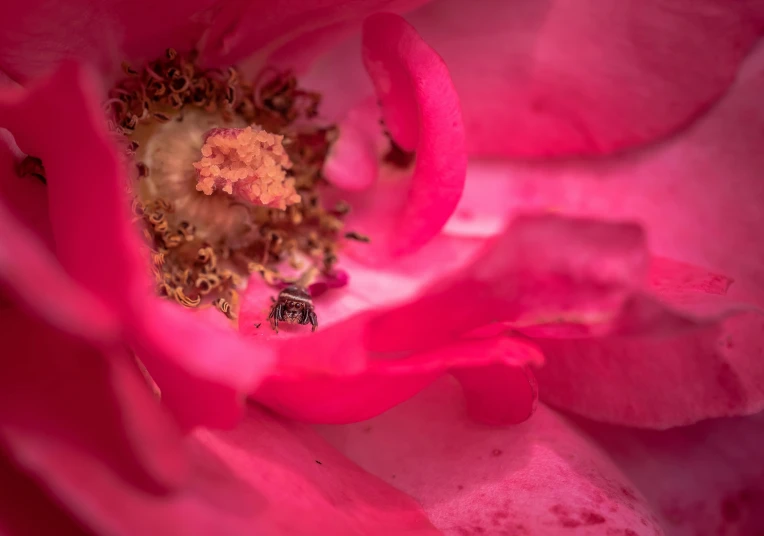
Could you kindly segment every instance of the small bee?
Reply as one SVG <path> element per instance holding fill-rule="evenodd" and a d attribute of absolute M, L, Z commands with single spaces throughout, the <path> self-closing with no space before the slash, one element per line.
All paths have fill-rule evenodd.
<path fill-rule="evenodd" d="M 232 320 L 235 319 L 235 316 L 231 309 L 231 306 L 229 302 L 222 298 L 216 298 L 212 303 L 219 311 L 226 315 L 226 317 Z"/>
<path fill-rule="evenodd" d="M 317 317 L 314 311 L 314 307 L 310 294 L 304 287 L 293 285 L 281 290 L 272 307 L 268 318 L 271 322 L 271 326 L 278 334 L 278 322 L 281 321 L 291 324 L 307 325 L 309 322 L 312 326 L 312 331 L 316 330 L 318 326 Z"/>

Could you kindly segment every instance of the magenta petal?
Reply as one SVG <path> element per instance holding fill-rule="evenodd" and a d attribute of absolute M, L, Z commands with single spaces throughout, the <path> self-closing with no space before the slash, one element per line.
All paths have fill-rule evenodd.
<path fill-rule="evenodd" d="M 701 534 L 720 534 L 739 536 L 755 535 L 764 533 L 764 470 L 764 414 L 749 417 L 713 420 L 690 426 L 660 432 L 633 430 L 591 423 L 583 423 L 586 429 L 609 453 L 645 496 L 660 518 L 668 534 L 679 536 L 695 536 Z"/>
<path fill-rule="evenodd" d="M 122 349 L 112 347 L 102 350 L 31 319 L 16 308 L 2 309 L 3 356 L 0 362 L 0 399 L 0 435 L 5 446 L 18 456 L 28 441 L 74 444 L 95 459 L 107 464 L 135 485 L 156 492 L 164 491 L 177 484 L 185 475 L 185 460 L 180 455 L 180 435 L 167 415 L 159 411 L 159 403 L 151 395 L 137 369 Z"/>
<path fill-rule="evenodd" d="M 161 390 L 163 402 L 169 407 L 182 427 L 205 426 L 219 428 L 233 428 L 243 415 L 245 396 L 270 368 L 274 358 L 270 348 L 243 340 L 230 326 L 217 326 L 197 313 L 182 309 L 175 304 L 158 298 L 147 301 L 145 311 L 134 323 L 135 349 Z"/>
<path fill-rule="evenodd" d="M 39 178 L 33 176 L 19 177 L 16 170 L 17 166 L 26 156 L 18 148 L 9 132 L 0 129 L 0 196 L 14 217 L 36 233 L 41 240 L 52 249 L 52 232 L 48 215 L 48 204 L 46 188 Z"/>
<path fill-rule="evenodd" d="M 56 259 L 42 245 L 32 233 L 20 225 L 18 221 L 10 215 L 2 202 L 0 202 L 0 288 L 33 309 L 49 323 L 68 332 L 95 339 L 108 339 L 117 335 L 118 329 L 117 319 L 112 311 L 108 309 L 91 295 L 80 288 L 65 274 L 59 269 Z"/>
<path fill-rule="evenodd" d="M 394 12 L 403 12 L 423 4 L 428 0 L 326 0 L 318 3 L 302 0 L 272 0 L 269 4 L 253 3 L 246 0 L 234 0 L 212 6 L 204 18 L 211 25 L 203 34 L 200 45 L 201 59 L 207 63 L 219 65 L 235 64 L 247 59 L 256 52 L 265 55 L 286 44 L 296 49 L 285 52 L 287 56 L 298 58 L 304 56 L 311 57 L 325 46 L 334 42 L 345 35 L 341 29 L 360 24 L 364 17 L 381 9 Z M 300 47 L 312 47 L 313 50 L 299 51 Z M 305 62 L 297 59 L 298 64 Z"/>
<path fill-rule="evenodd" d="M 146 264 L 140 257 L 137 238 L 129 223 L 126 197 L 123 191 L 124 173 L 108 135 L 100 108 L 96 104 L 99 99 L 97 83 L 92 74 L 69 62 L 63 65 L 55 74 L 30 90 L 0 94 L 0 123 L 13 134 L 21 150 L 42 159 L 46 172 L 50 216 L 58 259 L 70 275 L 107 302 L 126 307 L 122 296 L 148 287 Z M 93 267 L 94 245 L 117 244 L 122 247 L 112 247 L 109 255 L 99 255 L 97 270 Z"/>
<path fill-rule="evenodd" d="M 614 4 L 599 0 L 537 2 L 530 0 L 497 3 L 479 2 L 466 9 L 463 0 L 438 0 L 409 15 L 408 19 L 447 62 L 462 102 L 470 152 L 485 155 L 508 155 L 532 157 L 578 154 L 603 154 L 662 138 L 681 129 L 708 109 L 730 87 L 739 66 L 759 38 L 764 27 L 762 4 L 719 0 L 674 0 L 670 6 L 658 0 L 628 0 Z"/>
<path fill-rule="evenodd" d="M 167 397 L 165 401 L 184 428 L 200 425 L 230 428 L 241 415 L 244 397 L 271 367 L 271 352 L 247 344 L 232 330 L 209 325 L 178 307 L 172 308 L 166 303 L 160 305 L 150 291 L 148 264 L 128 217 L 129 204 L 124 191 L 124 172 L 97 105 L 98 95 L 92 73 L 73 64 L 64 64 L 56 73 L 29 91 L 12 91 L 0 95 L 0 124 L 9 128 L 22 150 L 41 158 L 46 170 L 50 217 L 58 260 L 72 278 L 101 299 L 106 308 L 117 316 L 126 339 L 139 350 L 139 355 Z M 40 264 L 50 260 L 37 258 L 39 274 L 45 267 Z M 66 297 L 67 288 L 54 288 L 57 293 Z M 108 321 L 107 314 L 97 320 Z"/>
<path fill-rule="evenodd" d="M 36 77 L 46 75 L 60 63 L 67 60 L 79 60 L 92 65 L 105 75 L 113 75 L 117 73 L 123 60 L 149 60 L 161 54 L 169 45 L 185 51 L 192 49 L 207 25 L 201 14 L 216 4 L 215 0 L 191 0 L 183 2 L 134 0 L 129 2 L 111 2 L 95 5 L 88 0 L 74 0 L 60 4 L 51 4 L 43 0 L 6 4 L 0 24 L 0 69 L 15 81 L 25 84 Z"/>
<path fill-rule="evenodd" d="M 462 383 L 475 420 L 497 424 L 520 422 L 531 416 L 536 403 L 538 390 L 529 388 L 529 382 L 536 383 L 525 364 L 540 364 L 544 359 L 533 346 L 522 341 L 500 337 L 486 340 L 467 340 L 405 358 L 393 360 L 370 360 L 364 370 L 354 375 L 305 375 L 301 377 L 275 376 L 266 379 L 254 393 L 253 398 L 281 414 L 301 421 L 321 423 L 344 423 L 361 421 L 377 415 L 406 400 L 446 373 L 451 371 Z"/>
<path fill-rule="evenodd" d="M 206 536 L 211 534 L 242 535 L 322 534 L 338 536 L 409 534 L 413 536 L 434 536 L 438 534 L 412 499 L 354 466 L 309 429 L 281 420 L 262 410 L 250 408 L 248 417 L 238 429 L 224 434 L 201 429 L 188 439 L 187 448 L 191 461 L 192 478 L 182 487 L 168 493 L 152 493 L 133 485 L 70 444 L 38 440 L 27 441 L 18 455 L 18 463 L 45 485 L 49 491 L 84 524 L 97 533 L 129 536 L 137 534 L 177 534 Z"/>
<path fill-rule="evenodd" d="M 480 427 L 466 420 L 457 388 L 445 380 L 437 383 L 410 401 L 373 420 L 353 425 L 320 427 L 321 434 L 364 468 L 417 499 L 435 526 L 448 535 L 550 534 L 577 533 L 595 536 L 620 534 L 651 536 L 662 533 L 644 500 L 603 451 L 565 420 L 546 408 L 540 407 L 533 419 L 519 426 L 504 428 Z"/>
<path fill-rule="evenodd" d="M 68 515 L 61 506 L 54 501 L 31 479 L 25 475 L 2 454 L 0 454 L 0 481 L 4 483 L 0 490 L 0 533 L 13 536 L 18 535 L 53 534 L 64 536 L 87 536 L 85 529 Z"/>
<path fill-rule="evenodd" d="M 375 86 L 386 124 L 393 138 L 405 149 L 417 151 L 417 161 L 405 204 L 393 212 L 394 221 L 387 236 L 374 237 L 390 254 L 399 255 L 415 251 L 437 234 L 451 215 L 462 193 L 466 171 L 466 154 L 463 150 L 465 142 L 458 97 L 451 83 L 447 68 L 442 60 L 401 17 L 390 14 L 371 15 L 364 23 L 363 44 L 364 64 Z"/>
<path fill-rule="evenodd" d="M 428 292 L 405 306 L 379 314 L 370 324 L 369 345 L 375 351 L 392 351 L 421 347 L 451 338 L 491 323 L 503 323 L 506 327 L 548 336 L 584 335 L 612 330 L 621 309 L 647 277 L 648 261 L 644 236 L 639 227 L 631 224 L 613 224 L 582 219 L 572 219 L 549 215 L 520 216 L 498 237 L 486 242 L 482 252 L 470 261 L 470 266 L 438 283 Z"/>

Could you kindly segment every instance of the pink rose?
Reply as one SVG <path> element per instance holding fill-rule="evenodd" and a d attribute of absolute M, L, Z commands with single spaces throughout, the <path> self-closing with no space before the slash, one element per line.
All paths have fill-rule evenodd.
<path fill-rule="evenodd" d="M 471 3 L 366 0 L 362 2 L 215 2 L 52 5 L 31 1 L 6 9 L 0 27 L 0 278 L 4 351 L 0 379 L 0 471 L 5 482 L 0 531 L 10 534 L 454 534 L 560 534 L 625 535 L 756 534 L 764 530 L 761 410 L 764 406 L 762 202 L 764 52 L 755 46 L 764 26 L 764 9 L 715 0 L 625 1 Z M 236 302 L 214 301 L 238 329 L 214 308 L 186 309 L 155 294 L 148 248 L 130 211 L 129 168 L 103 113 L 128 107 L 119 93 L 123 59 L 139 70 L 171 47 L 183 54 L 198 49 L 195 68 L 217 81 L 235 64 L 259 107 L 258 94 L 264 65 L 296 71 L 300 88 L 321 92 L 320 120 L 338 124 L 338 139 L 302 137 L 312 120 L 285 122 L 286 153 L 330 141 L 322 202 L 347 201 L 353 209 L 343 223 L 370 244 L 336 241 L 337 270 L 324 270 L 309 288 L 319 327 L 268 327 L 280 277 L 263 261 Z M 277 164 L 252 152 L 224 163 L 232 174 L 214 183 L 221 190 L 237 181 L 237 199 L 274 206 L 291 198 L 301 161 Z M 181 140 L 216 110 L 206 108 L 171 130 L 158 128 L 175 111 L 154 109 L 143 151 L 164 131 L 170 157 L 219 133 L 224 144 L 240 132 L 232 127 Z M 244 86 L 229 80 L 231 111 L 246 119 Z M 210 149 L 197 171 L 226 159 Z M 264 172 L 279 180 L 276 198 L 265 187 Z M 197 220 L 196 234 L 223 232 Z M 149 165 L 152 182 L 170 173 Z M 271 137 L 267 153 L 283 157 Z M 163 85 L 171 75 L 152 73 Z"/>

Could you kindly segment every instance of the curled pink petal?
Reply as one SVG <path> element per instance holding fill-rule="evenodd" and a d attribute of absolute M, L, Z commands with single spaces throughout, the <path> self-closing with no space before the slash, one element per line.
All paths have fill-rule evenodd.
<path fill-rule="evenodd" d="M 560 416 L 542 406 L 532 419 L 520 426 L 499 428 L 477 426 L 466 420 L 457 387 L 442 380 L 404 404 L 372 420 L 354 425 L 320 427 L 322 435 L 367 470 L 411 495 L 421 503 L 432 523 L 446 534 L 563 534 L 568 532 L 602 536 L 617 534 L 652 536 L 664 534 L 657 519 L 634 486 L 598 446 Z"/>
<path fill-rule="evenodd" d="M 324 167 L 324 172 L 328 181 L 341 190 L 356 191 L 364 191 L 371 187 L 377 179 L 379 171 L 379 163 L 385 140 L 378 124 L 379 114 L 378 104 L 370 98 L 348 112 L 338 125 L 340 134 L 339 138 L 333 145 Z"/>
<path fill-rule="evenodd" d="M 364 22 L 363 45 L 364 64 L 373 82 L 382 107 L 383 117 L 392 136 L 404 150 L 417 150 L 417 161 L 404 206 L 396 208 L 388 236 L 375 237 L 383 249 L 394 255 L 410 253 L 418 249 L 437 234 L 451 215 L 462 193 L 466 170 L 466 155 L 464 151 L 464 135 L 458 98 L 451 83 L 446 66 L 442 60 L 416 33 L 414 29 L 399 17 L 391 14 L 372 15 Z"/>
<path fill-rule="evenodd" d="M 271 376 L 252 394 L 255 399 L 281 414 L 302 421 L 324 423 L 344 423 L 361 421 L 377 415 L 406 400 L 449 371 L 462 383 L 471 412 L 476 420 L 493 424 L 504 424 L 520 422 L 531 416 L 536 403 L 538 390 L 529 388 L 529 382 L 536 383 L 525 364 L 540 364 L 544 359 L 532 345 L 504 337 L 482 340 L 468 340 L 400 359 L 370 359 L 364 370 L 356 374 L 325 376 L 318 375 L 297 377 Z"/>

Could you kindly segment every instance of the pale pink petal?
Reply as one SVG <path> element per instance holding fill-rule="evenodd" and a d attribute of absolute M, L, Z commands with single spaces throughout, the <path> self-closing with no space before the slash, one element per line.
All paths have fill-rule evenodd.
<path fill-rule="evenodd" d="M 575 533 L 607 536 L 616 534 L 654 536 L 663 532 L 640 494 L 600 448 L 560 416 L 543 407 L 525 424 L 508 428 L 482 427 L 468 421 L 455 386 L 444 379 L 410 401 L 371 421 L 342 427 L 322 426 L 319 431 L 335 446 L 366 469 L 417 499 L 431 520 L 446 536 L 515 534 L 522 535 Z"/>
<path fill-rule="evenodd" d="M 181 453 L 181 437 L 168 416 L 159 410 L 159 401 L 154 399 L 134 363 L 129 363 L 127 353 L 114 341 L 93 346 L 81 339 L 67 335 L 31 318 L 17 308 L 3 308 L 0 313 L 4 351 L 0 366 L 0 399 L 0 434 L 4 446 L 12 451 L 22 450 L 27 441 L 33 440 L 45 442 L 73 444 L 94 459 L 111 467 L 134 485 L 156 493 L 166 491 L 183 479 L 187 468 Z"/>
<path fill-rule="evenodd" d="M 231 330 L 204 323 L 201 319 L 181 309 L 169 310 L 150 294 L 148 262 L 128 218 L 129 204 L 124 188 L 126 181 L 115 148 L 110 140 L 98 103 L 99 95 L 93 73 L 74 64 L 64 64 L 54 75 L 37 83 L 31 90 L 8 91 L 0 95 L 0 125 L 10 130 L 22 151 L 40 157 L 45 167 L 50 218 L 58 261 L 73 279 L 100 299 L 121 320 L 126 338 L 138 348 L 139 355 L 162 389 L 167 389 L 167 403 L 183 427 L 198 425 L 229 428 L 240 417 L 245 395 L 270 368 L 273 359 L 268 351 L 248 344 Z"/>
<path fill-rule="evenodd" d="M 723 534 L 727 536 L 749 536 L 764 533 L 764 511 L 760 508 L 764 501 L 764 452 L 761 447 L 764 442 L 764 413 L 746 418 L 723 419 L 704 422 L 693 426 L 658 432 L 633 430 L 590 423 L 583 423 L 586 429 L 611 455 L 644 495 L 662 521 L 667 533 L 677 536 L 695 536 L 701 534 Z"/>
<path fill-rule="evenodd" d="M 462 0 L 438 0 L 407 17 L 429 44 L 442 55 L 450 69 L 463 106 L 470 153 L 483 155 L 544 156 L 609 153 L 670 135 L 705 112 L 728 89 L 740 64 L 764 30 L 764 10 L 759 3 L 731 3 L 724 0 L 685 0 L 668 3 L 658 0 L 628 0 L 614 4 L 605 0 L 535 2 L 531 0 L 497 3 L 479 2 L 466 9 Z"/>
<path fill-rule="evenodd" d="M 611 224 L 582 219 L 569 219 L 551 215 L 520 216 L 499 236 L 485 243 L 480 255 L 473 256 L 469 267 L 436 283 L 416 301 L 378 315 L 369 326 L 369 347 L 382 352 L 423 347 L 447 340 L 491 323 L 533 334 L 559 337 L 584 336 L 618 329 L 621 312 L 647 276 L 648 262 L 644 237 L 639 227 L 628 224 Z"/>
<path fill-rule="evenodd" d="M 30 438 L 15 454 L 17 463 L 45 484 L 51 494 L 94 532 L 118 535 L 153 534 L 301 535 L 307 534 L 387 536 L 391 534 L 438 535 L 412 499 L 354 466 L 312 431 L 280 419 L 252 406 L 242 426 L 231 432 L 221 433 L 199 430 L 187 440 L 187 449 L 191 462 L 192 476 L 185 486 L 168 493 L 157 494 L 137 487 L 89 457 L 74 445 Z"/>
<path fill-rule="evenodd" d="M 593 339 L 559 339 L 535 340 L 548 358 L 548 367 L 538 372 L 544 401 L 597 420 L 643 427 L 664 428 L 692 423 L 704 418 L 753 413 L 764 408 L 764 316 L 760 310 L 747 311 L 723 296 L 729 281 L 716 274 L 706 273 L 686 265 L 662 261 L 651 286 L 653 292 L 672 308 L 684 311 L 684 316 L 669 314 L 661 306 L 643 307 L 641 315 L 655 317 L 647 322 L 661 327 L 663 331 L 651 335 L 638 332 L 617 334 Z"/>
<path fill-rule="evenodd" d="M 504 211 L 510 215 L 535 210 L 552 210 L 564 215 L 581 216 L 620 221 L 631 220 L 643 225 L 649 238 L 651 253 L 700 266 L 733 279 L 729 294 L 740 300 L 754 300 L 764 305 L 764 243 L 760 239 L 764 221 L 764 187 L 760 171 L 764 166 L 764 110 L 759 104 L 764 85 L 764 47 L 759 46 L 740 69 L 737 80 L 723 100 L 698 122 L 664 144 L 633 154 L 586 162 L 475 164 L 470 167 L 468 185 L 488 196 L 495 189 L 502 194 L 486 201 L 494 205 L 504 200 Z"/>
<path fill-rule="evenodd" d="M 472 416 L 477 421 L 498 424 L 522 422 L 530 417 L 534 410 L 538 396 L 535 379 L 527 364 L 541 365 L 543 359 L 533 346 L 522 341 L 502 337 L 483 340 L 469 340 L 399 359 L 369 359 L 365 369 L 355 374 L 329 376 L 324 374 L 291 376 L 287 373 L 268 377 L 253 394 L 253 398 L 281 414 L 301 421 L 320 423 L 345 423 L 361 421 L 375 416 L 408 399 L 448 372 L 452 373 L 463 385 Z"/>
<path fill-rule="evenodd" d="M 414 252 L 436 235 L 450 217 L 463 191 L 466 168 L 466 155 L 464 151 L 464 134 L 458 100 L 445 65 L 442 60 L 402 18 L 391 14 L 372 15 L 364 22 L 362 43 L 364 64 L 374 84 L 382 109 L 382 116 L 393 139 L 405 150 L 416 150 L 417 160 L 407 195 L 399 197 L 402 205 L 396 207 L 385 219 L 390 222 L 388 232 L 379 237 L 381 225 L 376 225 L 375 250 L 395 256 Z"/>
<path fill-rule="evenodd" d="M 764 251 L 760 237 L 764 222 L 761 209 L 764 199 L 760 170 L 764 168 L 764 118 L 759 103 L 764 84 L 764 50 L 760 46 L 746 63 L 730 92 L 708 115 L 674 140 L 640 153 L 588 163 L 476 165 L 472 170 L 469 183 L 477 192 L 501 192 L 509 216 L 531 210 L 548 210 L 570 216 L 596 217 L 606 221 L 634 220 L 645 228 L 652 252 L 684 262 L 667 269 L 663 260 L 663 274 L 653 275 L 652 294 L 664 304 L 641 302 L 656 324 L 666 327 L 665 336 L 635 337 L 635 331 L 597 341 L 539 341 L 549 361 L 539 376 L 542 399 L 594 418 L 625 424 L 662 427 L 691 423 L 707 417 L 751 413 L 764 407 L 761 315 L 740 308 L 745 302 L 764 305 Z M 494 195 L 485 205 L 496 211 Z"/>

